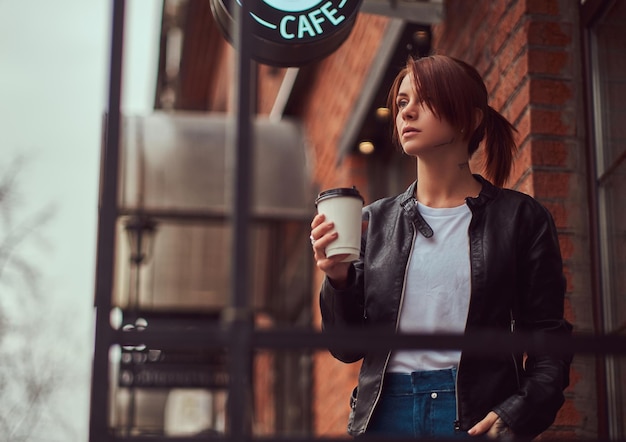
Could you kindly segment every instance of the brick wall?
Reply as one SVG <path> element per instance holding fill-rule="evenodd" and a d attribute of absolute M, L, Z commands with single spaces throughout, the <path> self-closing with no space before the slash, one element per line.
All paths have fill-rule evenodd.
<path fill-rule="evenodd" d="M 469 2 L 462 0 L 446 0 L 446 21 L 434 27 L 434 51 L 463 59 L 477 67 L 485 80 L 490 96 L 491 105 L 518 128 L 517 140 L 519 149 L 513 173 L 507 185 L 534 196 L 550 210 L 557 224 L 568 283 L 567 290 L 566 315 L 578 331 L 590 332 L 593 328 L 592 316 L 589 248 L 587 230 L 587 200 L 585 191 L 584 136 L 582 105 L 581 50 L 578 33 L 578 2 L 574 0 L 476 0 Z M 596 395 L 594 388 L 594 362 L 589 358 L 577 357 L 574 362 L 571 385 L 566 392 L 567 400 L 553 427 L 540 437 L 545 440 L 557 438 L 593 437 L 597 434 Z M 480 170 L 480 161 L 474 161 L 472 165 Z"/>

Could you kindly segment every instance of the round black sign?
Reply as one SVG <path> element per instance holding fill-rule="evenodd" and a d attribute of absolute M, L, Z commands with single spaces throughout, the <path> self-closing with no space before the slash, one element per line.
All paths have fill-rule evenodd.
<path fill-rule="evenodd" d="M 252 26 L 252 56 L 261 63 L 277 66 L 300 66 L 324 57 L 334 51 L 343 43 L 350 33 L 359 10 L 362 0 L 248 0 Z M 234 24 L 232 7 L 240 7 L 241 0 L 211 0 L 211 6 L 214 16 L 226 38 L 231 42 Z"/>

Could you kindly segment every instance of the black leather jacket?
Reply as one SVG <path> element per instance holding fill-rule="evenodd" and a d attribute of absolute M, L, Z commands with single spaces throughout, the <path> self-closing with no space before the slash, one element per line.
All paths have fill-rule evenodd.
<path fill-rule="evenodd" d="M 483 185 L 478 197 L 465 200 L 473 214 L 469 228 L 471 274 L 471 293 L 466 332 L 492 330 L 508 333 L 513 329 L 531 333 L 561 333 L 568 337 L 572 328 L 563 318 L 565 283 L 557 234 L 552 217 L 546 209 L 530 196 L 515 191 L 497 188 L 479 176 L 475 176 Z M 416 234 L 433 235 L 432 231 L 419 214 L 414 196 L 417 183 L 413 183 L 405 193 L 398 196 L 377 201 L 363 209 L 363 217 L 370 222 L 363 234 L 360 260 L 351 265 L 347 289 L 337 290 L 326 279 L 322 285 L 320 300 L 323 329 L 346 327 L 377 327 L 395 332 L 404 288 L 405 274 Z M 462 353 L 457 376 L 457 429 L 466 431 L 492 411 L 496 412 L 517 436 L 534 437 L 550 426 L 564 401 L 563 390 L 569 383 L 569 368 L 572 357 L 547 354 L 528 354 L 523 364 L 523 354 L 495 356 L 473 355 Z M 382 383 L 390 352 L 359 353 L 337 349 L 329 349 L 337 359 L 349 363 L 363 359 L 358 382 L 358 390 L 348 424 L 348 433 L 356 437 L 364 433 L 383 387 Z"/>

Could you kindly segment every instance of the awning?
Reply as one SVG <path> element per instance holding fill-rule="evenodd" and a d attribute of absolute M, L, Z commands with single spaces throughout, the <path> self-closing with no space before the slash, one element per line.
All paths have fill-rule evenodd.
<path fill-rule="evenodd" d="M 181 112 L 156 112 L 149 115 L 123 117 L 121 137 L 120 192 L 119 208 L 122 214 L 140 211 L 169 217 L 229 216 L 232 208 L 234 165 L 230 138 L 234 125 L 233 119 L 224 114 Z M 286 119 L 276 122 L 258 117 L 253 123 L 253 141 L 252 216 L 256 218 L 289 219 L 298 218 L 309 219 L 314 210 L 314 196 L 310 181 L 310 169 L 306 155 L 307 151 L 303 128 L 297 121 Z"/>

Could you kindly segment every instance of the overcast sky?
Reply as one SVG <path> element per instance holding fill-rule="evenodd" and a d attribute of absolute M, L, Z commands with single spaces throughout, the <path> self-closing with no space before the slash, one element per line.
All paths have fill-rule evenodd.
<path fill-rule="evenodd" d="M 18 194 L 13 201 L 12 217 L 18 222 L 47 207 L 54 207 L 54 214 L 35 236 L 21 245 L 20 252 L 40 273 L 44 296 L 38 299 L 24 299 L 9 286 L 0 282 L 0 308 L 22 316 L 25 304 L 34 315 L 43 311 L 46 319 L 35 345 L 54 346 L 56 353 L 65 355 L 63 361 L 79 372 L 72 387 L 58 392 L 57 397 L 66 413 L 74 418 L 75 431 L 83 441 L 87 439 L 91 361 L 93 302 L 97 224 L 97 200 L 102 116 L 107 104 L 111 0 L 0 0 L 0 173 L 6 173 L 8 165 L 18 156 L 24 159 L 17 181 Z M 158 37 L 162 0 L 127 0 L 127 31 L 124 94 L 123 101 L 125 113 L 140 113 L 149 111 L 154 100 Z M 31 439 L 53 441 L 52 433 L 45 434 Z M 0 231 L 0 239 L 7 233 Z"/>

